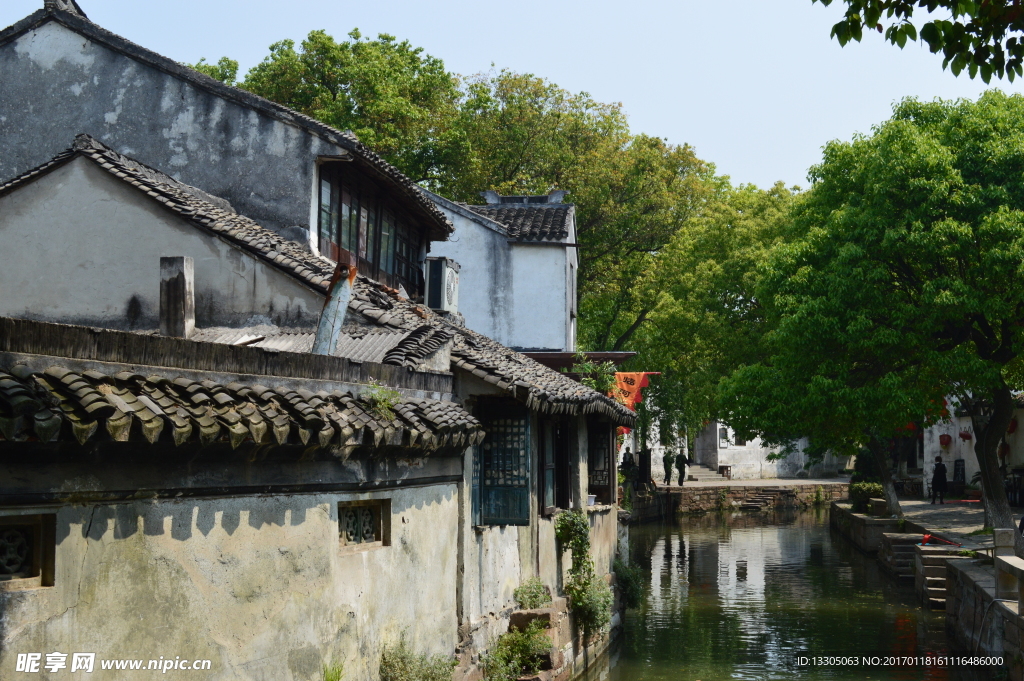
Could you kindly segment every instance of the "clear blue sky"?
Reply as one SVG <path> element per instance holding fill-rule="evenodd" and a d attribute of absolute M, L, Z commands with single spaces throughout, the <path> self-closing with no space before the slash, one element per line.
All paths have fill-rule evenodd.
<path fill-rule="evenodd" d="M 360 2 L 332 0 L 178 0 L 171 2 L 128 0 L 78 0 L 91 20 L 120 35 L 181 62 L 214 61 L 224 54 L 240 61 L 243 71 L 264 58 L 271 43 L 288 37 L 300 41 L 310 30 L 323 28 L 339 39 L 356 26 L 368 36 L 384 32 L 406 39 L 443 59 L 450 70 L 467 75 L 495 67 L 539 74 L 572 91 L 586 91 L 602 102 L 623 102 L 633 129 L 694 146 L 698 154 L 736 182 L 806 184 L 807 168 L 819 160 L 822 145 L 833 138 L 846 139 L 889 117 L 892 103 L 909 94 L 926 99 L 975 97 L 986 88 L 983 83 L 941 71 L 941 58 L 916 43 L 901 51 L 874 33 L 863 42 L 842 48 L 828 36 L 831 26 L 841 14 L 841 0 L 826 8 L 809 0 L 590 0 L 494 2 L 459 0 Z M 7 26 L 41 7 L 43 0 L 1 0 L 0 26 Z M 1008 91 L 1021 92 L 1022 82 L 992 84 Z"/>

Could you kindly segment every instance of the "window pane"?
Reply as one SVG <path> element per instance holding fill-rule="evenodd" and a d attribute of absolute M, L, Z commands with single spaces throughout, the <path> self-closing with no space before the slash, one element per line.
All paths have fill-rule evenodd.
<path fill-rule="evenodd" d="M 320 186 L 320 203 L 319 226 L 318 234 L 320 245 L 320 252 L 324 255 L 329 255 L 329 249 L 327 243 L 330 239 L 330 233 L 332 221 L 331 200 L 331 183 L 326 178 L 322 178 Z"/>
<path fill-rule="evenodd" d="M 546 468 L 544 471 L 544 475 L 543 504 L 545 508 L 555 507 L 555 468 Z"/>
<path fill-rule="evenodd" d="M 393 266 L 394 262 L 394 241 L 393 236 L 395 219 L 389 210 L 385 210 L 382 215 L 381 222 L 381 248 L 380 265 L 383 270 L 390 274 L 394 272 Z"/>
<path fill-rule="evenodd" d="M 342 189 L 342 193 L 340 211 L 340 224 L 339 245 L 346 250 L 353 251 L 351 222 L 352 218 L 352 192 L 346 185 Z"/>
<path fill-rule="evenodd" d="M 367 242 L 368 220 L 369 217 L 367 208 L 360 205 L 358 229 L 358 254 L 361 259 L 367 259 Z"/>
<path fill-rule="evenodd" d="M 377 246 L 378 242 L 377 235 L 377 213 L 375 201 L 367 201 L 367 234 L 366 259 L 375 264 L 378 262 L 378 257 Z"/>

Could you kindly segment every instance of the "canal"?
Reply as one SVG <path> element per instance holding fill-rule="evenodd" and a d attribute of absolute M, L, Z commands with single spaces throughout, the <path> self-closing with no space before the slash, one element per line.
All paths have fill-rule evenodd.
<path fill-rule="evenodd" d="M 627 612 L 623 636 L 606 661 L 587 677 L 612 681 L 693 681 L 801 679 L 972 679 L 978 676 L 953 669 L 922 666 L 885 667 L 860 665 L 864 657 L 911 656 L 949 653 L 943 614 L 925 611 L 917 604 L 912 587 L 898 585 L 882 571 L 874 558 L 866 556 L 829 529 L 827 509 L 767 514 L 711 514 L 667 524 L 649 524 L 630 527 L 631 557 L 647 574 L 645 605 Z M 848 664 L 800 665 L 800 657 L 845 657 Z"/>

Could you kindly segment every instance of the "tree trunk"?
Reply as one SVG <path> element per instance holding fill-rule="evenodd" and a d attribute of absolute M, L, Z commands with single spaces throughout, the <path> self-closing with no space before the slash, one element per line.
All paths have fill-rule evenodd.
<path fill-rule="evenodd" d="M 1011 421 L 1015 407 L 1015 401 L 1009 389 L 1005 384 L 991 392 L 991 405 L 982 405 L 977 402 L 971 405 L 971 417 L 975 432 L 975 451 L 981 473 L 982 491 L 994 528 L 1016 528 L 1004 486 L 1002 474 L 999 469 L 998 454 L 998 446 Z M 1015 540 L 1015 554 L 1019 557 L 1024 557 L 1024 539 L 1018 532 L 1014 532 Z"/>
<path fill-rule="evenodd" d="M 871 437 L 867 446 L 879 470 L 882 481 L 883 493 L 890 513 L 900 518 L 904 516 L 895 490 L 890 461 L 882 442 L 875 437 Z"/>

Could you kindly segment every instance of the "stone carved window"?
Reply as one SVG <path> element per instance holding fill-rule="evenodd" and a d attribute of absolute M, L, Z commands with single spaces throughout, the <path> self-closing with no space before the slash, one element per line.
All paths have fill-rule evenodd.
<path fill-rule="evenodd" d="M 357 550 L 390 545 L 390 499 L 344 502 L 339 502 L 338 507 L 339 536 L 341 546 L 351 550 Z"/>
<path fill-rule="evenodd" d="M 55 514 L 44 515 L 0 516 L 0 591 L 5 591 L 54 585 L 55 533 Z"/>

